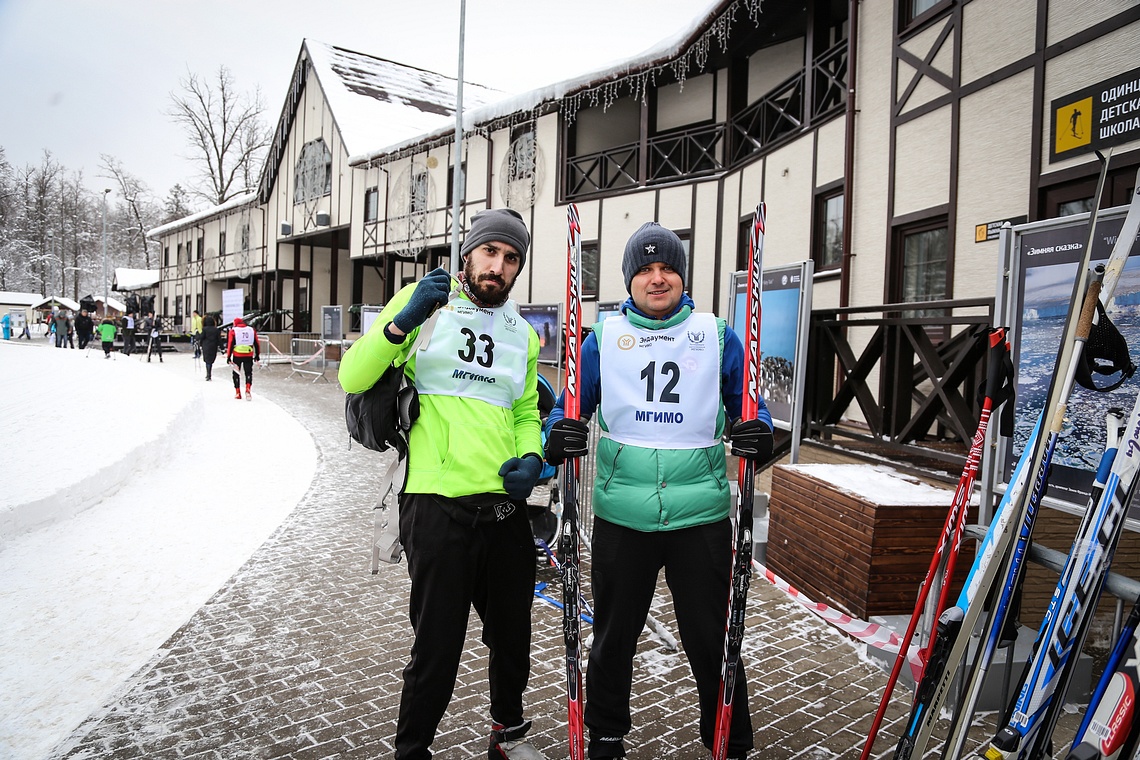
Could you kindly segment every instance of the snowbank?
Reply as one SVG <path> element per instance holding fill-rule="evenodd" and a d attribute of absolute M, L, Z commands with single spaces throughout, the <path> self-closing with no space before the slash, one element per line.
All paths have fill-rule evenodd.
<path fill-rule="evenodd" d="M 0 341 L 0 424 L 6 444 L 2 455 L 0 509 L 0 546 L 17 535 L 79 513 L 118 490 L 139 467 L 160 467 L 176 454 L 190 427 L 203 415 L 201 390 L 188 379 L 165 372 L 158 376 L 156 364 L 115 354 L 107 361 L 99 348 L 86 350 L 56 349 L 13 341 Z"/>

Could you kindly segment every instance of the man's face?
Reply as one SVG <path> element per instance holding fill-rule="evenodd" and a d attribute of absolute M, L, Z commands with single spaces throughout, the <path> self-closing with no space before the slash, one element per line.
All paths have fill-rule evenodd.
<path fill-rule="evenodd" d="M 478 299 L 491 304 L 499 304 L 506 301 L 513 286 L 520 268 L 521 256 L 515 248 L 505 243 L 492 241 L 478 246 L 467 254 L 464 269 L 468 285 Z"/>
<path fill-rule="evenodd" d="M 640 268 L 634 275 L 630 284 L 630 293 L 636 307 L 646 315 L 657 318 L 662 318 L 672 313 L 680 302 L 683 292 L 683 283 L 681 275 L 670 266 L 662 262 L 654 262 Z"/>

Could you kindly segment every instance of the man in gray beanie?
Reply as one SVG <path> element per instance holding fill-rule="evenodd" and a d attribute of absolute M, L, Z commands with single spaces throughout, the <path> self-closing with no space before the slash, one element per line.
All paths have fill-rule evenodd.
<path fill-rule="evenodd" d="M 622 267 L 629 296 L 619 314 L 598 323 L 582 343 L 579 376 L 583 420 L 598 412 L 597 472 L 594 478 L 591 584 L 595 600 L 594 641 L 588 663 L 584 722 L 590 733 L 588 756 L 592 760 L 626 757 L 625 736 L 632 730 L 631 700 L 633 660 L 661 569 L 671 593 L 682 642 L 696 683 L 700 710 L 699 735 L 705 747 L 712 748 L 718 700 L 731 567 L 732 530 L 728 516 L 731 502 L 723 436 L 729 436 L 734 454 L 764 463 L 772 453 L 771 417 L 761 397 L 757 420 L 741 421 L 744 352 L 740 338 L 718 316 L 695 312 L 695 303 L 683 292 L 688 262 L 682 242 L 673 232 L 651 221 L 636 231 L 625 246 Z M 547 420 L 546 458 L 553 464 L 588 454 L 588 428 L 581 420 L 565 419 L 561 397 Z M 753 745 L 744 667 L 738 663 L 728 750 L 730 760 L 744 759 Z"/>
<path fill-rule="evenodd" d="M 530 760 L 542 757 L 524 738 L 532 723 L 524 718 L 523 696 L 529 679 L 532 602 L 536 568 L 533 535 L 524 504 L 543 469 L 537 382 L 538 337 L 507 298 L 524 264 L 531 237 L 518 213 L 510 210 L 485 210 L 475 215 L 462 247 L 463 269 L 455 278 L 441 267 L 396 294 L 367 333 L 354 343 L 342 360 L 338 378 L 346 393 L 363 393 L 391 366 L 401 367 L 417 391 L 419 413 L 408 434 L 407 477 L 398 496 L 399 537 L 410 577 L 409 611 L 413 640 L 404 679 L 394 742 L 396 760 L 427 760 L 456 681 L 472 606 L 483 624 L 482 639 L 489 649 L 490 735 L 488 758 Z M 417 340 L 428 319 L 433 320 L 430 341 Z"/>

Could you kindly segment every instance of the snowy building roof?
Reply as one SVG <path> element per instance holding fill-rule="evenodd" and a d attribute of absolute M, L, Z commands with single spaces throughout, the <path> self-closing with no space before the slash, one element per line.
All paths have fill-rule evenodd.
<path fill-rule="evenodd" d="M 61 296 L 50 296 L 30 305 L 33 309 L 51 305 L 58 305 L 76 311 L 80 309 L 80 305 L 74 300 Z"/>
<path fill-rule="evenodd" d="M 106 299 L 106 305 L 115 310 L 121 312 L 126 312 L 126 305 L 122 302 L 112 297 L 108 296 Z M 91 296 L 97 302 L 102 303 L 104 300 L 103 296 Z"/>
<path fill-rule="evenodd" d="M 150 288 L 156 286 L 160 280 L 160 270 L 150 270 L 123 268 L 116 268 L 114 272 L 113 289 L 122 292 Z M 108 299 L 108 303 L 115 308 L 120 308 L 115 306 L 113 299 Z M 180 221 L 176 224 L 186 222 L 189 218 Z"/>
<path fill-rule="evenodd" d="M 706 49 L 712 36 L 727 35 L 727 26 L 711 24 L 715 19 L 736 3 L 741 3 L 746 7 L 741 11 L 750 15 L 759 12 L 759 2 L 752 3 L 748 0 L 706 0 L 704 11 L 699 12 L 689 26 L 632 58 L 623 59 L 566 80 L 527 92 L 492 101 L 482 106 L 468 99 L 465 85 L 463 127 L 465 131 L 472 130 L 476 125 L 485 124 L 515 113 L 533 111 L 543 104 L 560 101 L 569 95 L 589 90 L 601 84 L 641 73 L 650 76 L 656 68 L 684 57 L 693 47 Z M 451 125 L 441 125 L 432 130 L 389 143 L 373 142 L 375 147 L 365 154 L 351 154 L 349 163 L 355 165 L 403 150 L 420 143 L 444 136 L 454 130 L 453 117 Z M 701 67 L 701 55 L 697 54 L 697 69 Z"/>
<path fill-rule="evenodd" d="M 350 155 L 411 138 L 441 128 L 454 128 L 458 80 L 433 72 L 333 46 L 307 38 L 303 43 L 331 110 L 346 149 Z M 504 93 L 466 81 L 463 94 L 465 107 L 476 107 L 501 99 Z"/>
<path fill-rule="evenodd" d="M 189 226 L 199 221 L 213 217 L 222 212 L 257 202 L 257 194 L 251 192 L 232 197 L 226 202 L 189 215 L 151 229 L 146 234 L 146 238 L 156 238 L 169 231 Z M 122 271 L 135 272 L 145 272 L 149 270 L 116 269 L 116 272 Z M 123 290 L 128 288 L 117 287 L 116 290 Z M 154 282 L 157 283 L 157 276 Z"/>
<path fill-rule="evenodd" d="M 44 297 L 42 294 L 5 291 L 0 291 L 0 304 L 30 306 L 42 301 Z"/>

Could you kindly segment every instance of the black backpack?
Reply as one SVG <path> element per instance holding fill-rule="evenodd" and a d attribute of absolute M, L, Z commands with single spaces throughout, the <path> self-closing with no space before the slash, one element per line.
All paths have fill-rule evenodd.
<path fill-rule="evenodd" d="M 347 393 L 345 401 L 345 416 L 347 429 L 351 438 L 369 449 L 380 452 L 395 448 L 400 458 L 406 457 L 408 449 L 407 434 L 419 413 L 418 395 L 414 386 L 408 380 L 404 372 L 404 366 L 392 364 L 371 388 L 359 394 Z"/>

